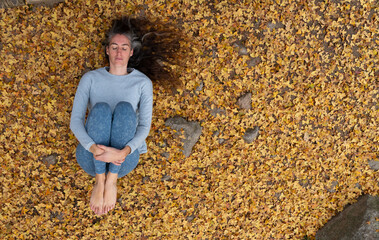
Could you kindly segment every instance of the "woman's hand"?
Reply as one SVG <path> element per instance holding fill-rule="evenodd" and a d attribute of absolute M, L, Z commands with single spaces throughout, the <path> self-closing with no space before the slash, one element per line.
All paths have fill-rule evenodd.
<path fill-rule="evenodd" d="M 104 152 L 105 151 L 96 144 L 93 144 L 90 148 L 89 150 L 94 156 L 103 154 Z"/>
<path fill-rule="evenodd" d="M 108 147 L 103 145 L 97 145 L 97 147 L 104 151 L 103 152 L 94 156 L 95 159 L 100 161 L 112 163 L 119 166 L 120 165 L 124 162 L 127 155 L 129 155 L 129 154 L 131 150 L 129 146 L 126 146 L 124 149 L 120 150 L 112 147 Z"/>

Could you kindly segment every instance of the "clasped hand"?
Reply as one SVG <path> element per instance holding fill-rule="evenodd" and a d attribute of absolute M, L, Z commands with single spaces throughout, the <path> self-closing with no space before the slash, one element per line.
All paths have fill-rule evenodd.
<path fill-rule="evenodd" d="M 108 147 L 103 145 L 97 144 L 93 144 L 90 149 L 90 150 L 93 154 L 95 159 L 101 161 L 109 163 L 112 163 L 119 166 L 120 165 L 124 162 L 126 157 L 130 152 L 130 148 L 131 147 L 127 146 L 125 148 L 120 150 L 112 147 Z"/>

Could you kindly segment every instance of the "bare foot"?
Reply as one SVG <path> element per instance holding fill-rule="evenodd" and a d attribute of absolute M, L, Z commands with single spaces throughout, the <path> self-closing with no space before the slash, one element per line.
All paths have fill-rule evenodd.
<path fill-rule="evenodd" d="M 91 194 L 90 203 L 90 207 L 95 213 L 95 214 L 99 215 L 103 214 L 104 193 L 105 178 L 105 174 L 96 174 L 96 182 L 94 186 Z"/>
<path fill-rule="evenodd" d="M 117 182 L 118 174 L 112 173 L 109 172 L 105 183 L 104 196 L 103 208 L 103 212 L 106 213 L 113 209 L 115 206 L 117 198 Z"/>

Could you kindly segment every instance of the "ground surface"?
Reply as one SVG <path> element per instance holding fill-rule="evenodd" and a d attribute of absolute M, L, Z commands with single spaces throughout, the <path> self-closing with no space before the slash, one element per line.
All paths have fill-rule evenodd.
<path fill-rule="evenodd" d="M 113 239 L 300 239 L 307 235 L 312 237 L 320 227 L 338 211 L 364 193 L 378 195 L 378 172 L 369 168 L 368 160 L 378 159 L 379 150 L 378 59 L 378 1 L 229 1 L 87 1 L 59 4 L 54 9 L 28 6 L 1 10 L 0 75 L 1 104 L 0 125 L 1 239 Z M 185 84 L 185 88 L 172 97 L 156 84 L 154 113 L 151 133 L 147 140 L 149 152 L 141 157 L 140 165 L 119 183 L 119 202 L 113 212 L 99 218 L 88 209 L 89 195 L 93 182 L 76 163 L 74 153 L 77 142 L 68 127 L 73 98 L 80 78 L 85 71 L 103 66 L 102 38 L 112 19 L 120 15 L 141 14 L 177 25 L 193 41 L 182 44 L 192 48 L 187 68 L 182 71 L 181 81 Z M 202 134 L 190 157 L 185 159 L 180 151 L 180 140 L 164 123 L 166 119 L 177 115 L 202 124 Z M 240 109 L 236 103 L 238 98 L 246 92 L 252 92 L 252 110 Z M 246 129 L 259 126 L 260 136 L 250 144 L 245 143 L 243 136 Z M 59 163 L 47 167 L 40 159 L 55 153 Z"/>

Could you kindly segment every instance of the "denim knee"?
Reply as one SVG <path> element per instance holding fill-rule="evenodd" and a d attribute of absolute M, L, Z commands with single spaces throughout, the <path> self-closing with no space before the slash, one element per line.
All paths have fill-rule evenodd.
<path fill-rule="evenodd" d="M 116 110 L 119 111 L 134 112 L 134 110 L 132 106 L 129 102 L 122 101 L 120 102 L 116 105 L 115 110 L 116 112 Z"/>
<path fill-rule="evenodd" d="M 111 109 L 109 105 L 110 104 L 108 104 L 104 102 L 99 102 L 94 105 L 94 107 L 90 110 L 93 111 L 98 111 L 103 112 L 107 114 L 109 113 L 110 114 L 112 113 Z"/>

